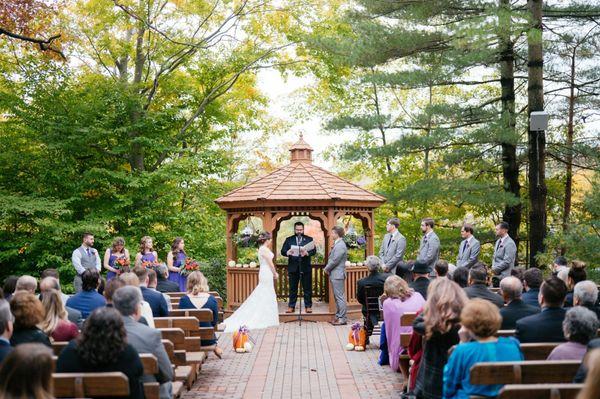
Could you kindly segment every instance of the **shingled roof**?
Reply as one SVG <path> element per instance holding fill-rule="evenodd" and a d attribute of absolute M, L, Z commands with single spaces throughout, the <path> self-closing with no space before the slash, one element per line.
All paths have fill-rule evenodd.
<path fill-rule="evenodd" d="M 301 138 L 290 148 L 291 158 L 290 164 L 282 167 L 267 175 L 257 178 L 219 198 L 215 202 L 221 206 L 231 203 L 242 203 L 266 201 L 326 201 L 330 200 L 339 201 L 350 201 L 378 206 L 385 201 L 384 197 L 364 189 L 317 166 L 312 163 L 312 148 Z"/>

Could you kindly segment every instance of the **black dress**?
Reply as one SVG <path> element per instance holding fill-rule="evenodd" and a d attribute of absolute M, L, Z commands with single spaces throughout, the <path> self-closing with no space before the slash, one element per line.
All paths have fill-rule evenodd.
<path fill-rule="evenodd" d="M 36 327 L 25 329 L 15 329 L 13 334 L 10 340 L 12 346 L 16 346 L 20 344 L 29 343 L 40 343 L 52 348 L 52 345 L 49 338 L 43 331 Z"/>
<path fill-rule="evenodd" d="M 102 366 L 93 366 L 85 363 L 76 350 L 76 341 L 71 341 L 67 347 L 63 350 L 58 358 L 56 365 L 56 372 L 61 373 L 86 372 L 121 372 L 128 376 L 130 392 L 129 398 L 136 399 L 144 399 L 142 376 L 143 378 L 143 367 L 138 353 L 131 345 L 127 344 L 126 348 L 120 354 L 116 362 Z"/>
<path fill-rule="evenodd" d="M 429 340 L 423 340 L 424 351 L 420 367 L 419 368 L 414 392 L 417 398 L 430 399 L 441 399 L 443 396 L 443 370 L 448 360 L 448 350 L 453 346 L 459 343 L 459 337 L 458 333 L 460 326 L 457 319 L 453 327 L 448 333 L 442 334 L 435 331 Z M 419 315 L 415 320 L 413 326 L 414 331 L 421 335 L 425 335 L 425 327 L 422 315 Z"/>

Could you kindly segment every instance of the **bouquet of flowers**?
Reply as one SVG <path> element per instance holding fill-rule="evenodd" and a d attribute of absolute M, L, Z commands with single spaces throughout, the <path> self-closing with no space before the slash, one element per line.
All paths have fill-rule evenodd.
<path fill-rule="evenodd" d="M 157 261 L 145 261 L 141 263 L 142 268 L 151 269 L 155 271 L 156 271 L 157 265 L 158 267 L 161 263 Z"/>
<path fill-rule="evenodd" d="M 249 329 L 244 325 L 239 327 L 238 331 L 233 333 L 233 345 L 235 352 L 240 353 L 251 352 L 253 348 L 253 345 L 255 342 L 249 334 Z"/>
<path fill-rule="evenodd" d="M 122 257 L 116 259 L 113 268 L 117 269 L 117 274 L 126 273 L 124 272 L 129 272 L 130 261 L 128 258 Z"/>
<path fill-rule="evenodd" d="M 200 270 L 200 263 L 195 260 L 191 258 L 186 258 L 185 263 L 181 269 L 180 270 L 180 274 L 184 276 L 186 276 L 192 273 L 192 272 Z"/>

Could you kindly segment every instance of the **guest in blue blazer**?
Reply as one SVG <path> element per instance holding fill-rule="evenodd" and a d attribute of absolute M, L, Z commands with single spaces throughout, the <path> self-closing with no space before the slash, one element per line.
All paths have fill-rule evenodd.
<path fill-rule="evenodd" d="M 543 282 L 540 289 L 539 301 L 542 309 L 540 313 L 525 317 L 517 321 L 516 326 L 516 337 L 521 343 L 534 342 L 565 342 L 562 324 L 565 317 L 566 311 L 563 307 L 567 292 L 567 286 L 562 280 L 556 277 L 550 277 Z"/>
<path fill-rule="evenodd" d="M 138 276 L 140 283 L 140 288 L 144 300 L 149 304 L 152 311 L 153 317 L 168 317 L 169 312 L 167 303 L 162 293 L 148 288 L 149 277 L 148 276 L 148 271 L 145 267 L 137 266 L 132 271 Z"/>
<path fill-rule="evenodd" d="M 10 339 L 12 335 L 13 331 L 13 318 L 8 301 L 0 298 L 0 333 L 1 331 L 0 340 L 0 363 L 2 363 L 6 357 L 13 349 L 10 343 Z"/>

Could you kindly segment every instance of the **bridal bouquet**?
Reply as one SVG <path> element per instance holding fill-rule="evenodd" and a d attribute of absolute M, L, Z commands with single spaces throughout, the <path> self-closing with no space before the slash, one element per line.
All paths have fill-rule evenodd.
<path fill-rule="evenodd" d="M 116 258 L 113 268 L 118 270 L 118 274 L 119 274 L 130 271 L 129 270 L 130 262 L 130 260 L 124 257 L 120 258 Z"/>
<path fill-rule="evenodd" d="M 238 353 L 252 352 L 253 346 L 255 342 L 249 334 L 249 330 L 247 326 L 244 325 L 239 327 L 238 331 L 233 333 L 233 341 L 232 339 L 234 350 Z"/>
<path fill-rule="evenodd" d="M 364 351 L 366 344 L 366 330 L 362 324 L 358 322 L 351 325 L 351 330 L 348 337 L 348 344 L 346 345 L 346 349 L 349 350 Z"/>
<path fill-rule="evenodd" d="M 185 263 L 181 269 L 180 270 L 180 275 L 186 276 L 192 273 L 192 272 L 200 270 L 200 263 L 195 260 L 191 258 L 186 258 Z"/>

